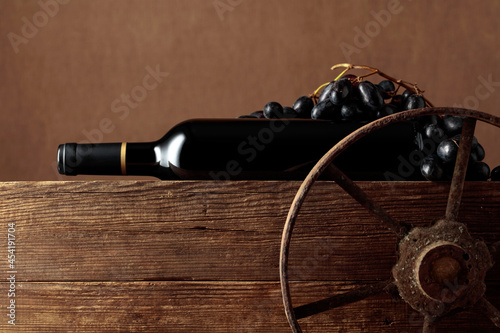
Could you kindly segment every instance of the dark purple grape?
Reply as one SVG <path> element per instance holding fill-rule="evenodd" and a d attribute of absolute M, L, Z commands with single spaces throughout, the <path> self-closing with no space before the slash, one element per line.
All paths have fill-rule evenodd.
<path fill-rule="evenodd" d="M 392 81 L 388 80 L 382 80 L 378 85 L 379 89 L 380 88 L 382 96 L 384 99 L 388 99 L 392 97 L 390 96 L 393 96 L 396 89 L 394 84 Z"/>
<path fill-rule="evenodd" d="M 457 134 L 460 134 L 462 130 L 464 119 L 463 117 L 451 116 L 445 116 L 443 119 L 443 128 L 448 136 L 453 136 Z"/>
<path fill-rule="evenodd" d="M 469 165 L 473 163 L 479 162 L 477 154 L 476 154 L 472 151 L 471 151 L 468 162 L 469 164 Z"/>
<path fill-rule="evenodd" d="M 359 83 L 360 82 L 356 80 L 357 78 L 357 76 L 352 74 L 345 74 L 347 75 L 343 75 L 342 78 L 346 78 L 350 80 L 353 86 L 353 87 L 357 87 Z"/>
<path fill-rule="evenodd" d="M 265 117 L 265 118 L 270 119 L 283 118 L 283 108 L 280 103 L 274 102 L 269 102 L 264 106 L 263 113 Z"/>
<path fill-rule="evenodd" d="M 384 105 L 384 101 L 380 92 L 378 88 L 374 84 L 369 81 L 363 81 L 359 83 L 357 88 L 358 92 L 358 96 L 362 104 L 366 108 L 371 111 L 376 111 Z"/>
<path fill-rule="evenodd" d="M 418 149 L 418 150 L 423 151 L 425 148 L 424 139 L 424 135 L 421 131 L 417 131 L 415 135 L 415 143 Z"/>
<path fill-rule="evenodd" d="M 485 157 L 485 151 L 481 144 L 478 143 L 477 146 L 472 149 L 471 153 L 471 157 L 474 156 L 474 159 L 477 161 L 482 161 Z"/>
<path fill-rule="evenodd" d="M 424 127 L 430 124 L 432 124 L 436 125 L 440 128 L 444 130 L 444 128 L 442 120 L 440 117 L 441 116 L 433 115 L 429 115 L 431 116 L 426 116 L 418 117 L 417 119 L 418 123 L 422 125 Z"/>
<path fill-rule="evenodd" d="M 255 117 L 258 118 L 265 118 L 264 114 L 262 110 L 258 111 L 256 111 L 251 113 L 250 115 Z"/>
<path fill-rule="evenodd" d="M 293 109 L 297 111 L 299 119 L 300 118 L 310 118 L 312 109 L 314 107 L 314 103 L 310 97 L 306 96 L 302 96 L 297 99 L 293 105 Z"/>
<path fill-rule="evenodd" d="M 351 105 L 342 105 L 341 109 L 340 110 L 340 116 L 342 121 L 352 121 L 356 120 L 356 115 L 357 113 L 355 109 L 356 108 Z"/>
<path fill-rule="evenodd" d="M 376 119 L 381 118 L 398 112 L 398 109 L 394 106 L 390 104 L 385 104 L 377 111 L 376 112 Z"/>
<path fill-rule="evenodd" d="M 498 166 L 494 168 L 491 172 L 491 180 L 494 181 L 500 181 L 500 166 Z"/>
<path fill-rule="evenodd" d="M 377 84 L 375 84 L 375 86 L 378 90 L 383 98 L 383 99 L 387 99 L 387 98 L 384 91 L 382 87 L 381 87 Z"/>
<path fill-rule="evenodd" d="M 288 106 L 283 108 L 283 117 L 286 118 L 290 118 L 288 119 L 294 118 L 298 118 L 298 112 L 294 109 L 292 107 L 288 107 Z"/>
<path fill-rule="evenodd" d="M 390 80 L 384 80 L 379 83 L 379 86 L 384 89 L 384 91 L 391 92 L 395 91 L 395 87 L 394 83 Z"/>
<path fill-rule="evenodd" d="M 404 103 L 408 97 L 414 94 L 413 91 L 407 89 L 403 92 L 402 97 L 402 102 Z"/>
<path fill-rule="evenodd" d="M 338 112 L 338 108 L 335 107 L 330 101 L 331 100 L 327 100 L 320 103 L 319 103 L 315 106 L 314 107 L 311 112 L 311 118 L 314 119 L 320 119 L 331 120 L 338 119 L 339 117 Z"/>
<path fill-rule="evenodd" d="M 426 119 L 428 124 L 435 124 L 439 126 L 441 128 L 443 128 L 443 122 L 440 116 L 438 115 L 429 115 L 431 116 L 426 116 L 425 119 Z"/>
<path fill-rule="evenodd" d="M 341 106 L 340 110 L 340 114 L 341 120 L 346 121 L 362 121 L 367 119 L 367 113 L 362 109 L 357 101 L 353 100 L 349 101 L 348 101 L 343 105 Z"/>
<path fill-rule="evenodd" d="M 421 95 L 414 94 L 409 96 L 408 96 L 403 103 L 403 110 L 410 110 L 423 108 L 427 105 L 424 99 Z"/>
<path fill-rule="evenodd" d="M 421 173 L 427 180 L 434 181 L 438 181 L 443 179 L 444 173 L 443 167 L 439 158 L 435 155 L 430 155 L 425 157 L 422 161 L 420 165 L 420 169 Z"/>
<path fill-rule="evenodd" d="M 467 169 L 466 178 L 467 180 L 476 181 L 485 181 L 489 179 L 490 177 L 490 169 L 488 165 L 486 163 L 482 162 L 476 162 L 471 164 L 470 164 Z"/>
<path fill-rule="evenodd" d="M 453 163 L 455 162 L 458 150 L 458 145 L 454 140 L 450 139 L 444 139 L 438 146 L 436 151 L 438 156 L 443 162 L 448 163 Z"/>
<path fill-rule="evenodd" d="M 333 87 L 333 85 L 335 81 L 332 81 L 324 88 L 320 95 L 318 99 L 318 104 L 324 101 L 329 99 L 331 91 Z"/>
<path fill-rule="evenodd" d="M 362 112 L 354 101 L 349 101 L 340 107 L 340 119 L 343 121 L 351 121 L 358 120 L 358 118 Z"/>
<path fill-rule="evenodd" d="M 425 137 L 432 140 L 436 142 L 440 142 L 445 138 L 445 134 L 443 129 L 441 128 L 436 124 L 430 123 L 424 127 L 423 132 Z"/>
<path fill-rule="evenodd" d="M 334 82 L 329 97 L 332 104 L 336 105 L 340 105 L 344 103 L 350 96 L 353 89 L 353 87 L 351 81 L 347 78 L 342 78 Z"/>

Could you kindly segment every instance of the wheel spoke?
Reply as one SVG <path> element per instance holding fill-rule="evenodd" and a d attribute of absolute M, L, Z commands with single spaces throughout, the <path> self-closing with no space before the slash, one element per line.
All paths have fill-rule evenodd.
<path fill-rule="evenodd" d="M 332 164 L 331 164 L 326 168 L 325 173 L 341 187 L 352 197 L 376 216 L 393 232 L 399 237 L 402 238 L 410 231 L 411 227 L 409 224 L 404 223 L 400 223 L 392 219 L 392 217 L 377 203 L 371 200 L 364 191 L 343 173 L 342 171 Z"/>
<path fill-rule="evenodd" d="M 392 279 L 388 281 L 383 281 L 373 284 L 367 285 L 357 289 L 338 295 L 304 305 L 294 308 L 295 318 L 299 319 L 314 315 L 338 307 L 360 301 L 366 298 L 380 293 L 388 289 L 393 283 Z"/>
<path fill-rule="evenodd" d="M 464 121 L 460 141 L 459 148 L 456 160 L 448 201 L 446 209 L 446 219 L 456 221 L 457 219 L 461 201 L 468 163 L 472 145 L 476 123 L 476 119 L 470 118 L 466 118 Z"/>
<path fill-rule="evenodd" d="M 437 320 L 437 318 L 427 315 L 426 317 L 425 315 L 424 322 L 422 332 L 423 333 L 432 333 L 436 332 Z"/>
<path fill-rule="evenodd" d="M 500 311 L 485 298 L 483 297 L 476 304 L 483 313 L 487 315 L 490 320 L 498 327 L 500 328 Z"/>

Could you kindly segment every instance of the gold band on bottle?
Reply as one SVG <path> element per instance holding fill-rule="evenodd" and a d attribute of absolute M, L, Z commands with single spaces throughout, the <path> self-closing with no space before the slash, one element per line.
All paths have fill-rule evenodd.
<path fill-rule="evenodd" d="M 123 142 L 121 146 L 121 152 L 120 156 L 121 164 L 121 171 L 123 175 L 126 175 L 126 149 L 127 143 L 125 142 Z"/>

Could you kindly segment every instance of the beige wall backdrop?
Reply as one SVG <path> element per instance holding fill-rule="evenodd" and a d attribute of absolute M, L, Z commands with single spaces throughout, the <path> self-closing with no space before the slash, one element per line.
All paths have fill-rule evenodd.
<path fill-rule="evenodd" d="M 177 123 L 188 118 L 209 117 L 234 117 L 260 109 L 271 99 L 289 106 L 299 96 L 310 93 L 319 85 L 334 78 L 330 68 L 335 63 L 349 62 L 374 66 L 395 77 L 418 83 L 437 107 L 460 105 L 484 111 L 500 116 L 500 39 L 500 1 L 428 1 L 394 0 L 385 1 L 235 0 L 44 0 L 38 1 L 0 0 L 0 180 L 110 179 L 105 177 L 61 177 L 55 170 L 57 144 L 87 140 L 112 142 L 156 140 Z M 500 129 L 481 124 L 476 134 L 487 151 L 487 161 L 492 167 L 500 164 Z M 133 94 L 141 100 L 127 104 L 123 96 Z M 149 79 L 149 72 L 156 72 L 157 81 Z"/>

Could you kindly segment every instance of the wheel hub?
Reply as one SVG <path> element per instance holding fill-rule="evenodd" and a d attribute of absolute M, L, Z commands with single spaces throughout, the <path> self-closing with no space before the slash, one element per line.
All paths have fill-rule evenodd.
<path fill-rule="evenodd" d="M 430 227 L 416 227 L 399 243 L 399 261 L 393 268 L 393 275 L 401 297 L 411 306 L 420 313 L 434 317 L 440 317 L 454 310 L 466 309 L 472 307 L 484 294 L 486 287 L 484 280 L 486 273 L 493 265 L 489 250 L 484 242 L 472 238 L 464 224 L 453 221 L 440 220 Z"/>

